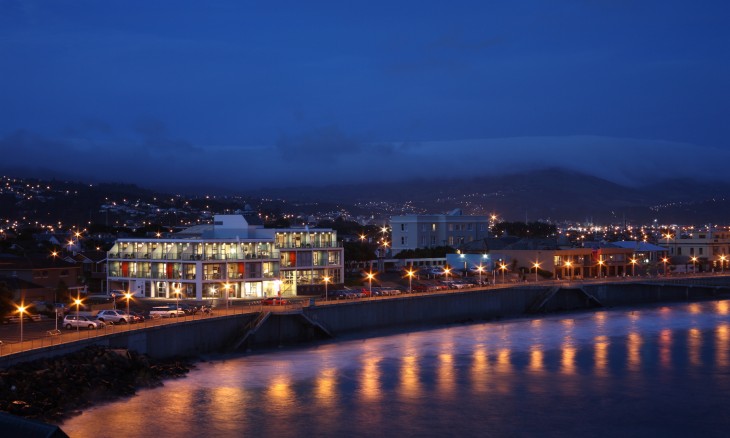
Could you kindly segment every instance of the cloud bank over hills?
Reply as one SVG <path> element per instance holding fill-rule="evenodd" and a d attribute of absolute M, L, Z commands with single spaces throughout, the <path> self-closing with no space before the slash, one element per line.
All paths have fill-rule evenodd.
<path fill-rule="evenodd" d="M 274 145 L 200 145 L 170 136 L 162 124 L 148 121 L 139 124 L 131 136 L 119 136 L 107 125 L 93 124 L 88 129 L 95 132 L 74 132 L 75 136 L 49 138 L 26 131 L 18 130 L 0 139 L 0 149 L 4 157 L 0 171 L 12 175 L 100 182 L 127 182 L 150 188 L 167 190 L 214 189 L 238 191 L 302 185 L 319 186 L 342 183 L 394 182 L 424 178 L 466 178 L 553 167 L 565 168 L 631 186 L 653 183 L 667 179 L 688 178 L 706 181 L 728 181 L 725 163 L 730 162 L 730 151 L 676 142 L 592 136 L 559 136 L 389 142 L 376 142 L 346 133 L 334 126 L 313 130 L 298 136 L 282 136 Z"/>

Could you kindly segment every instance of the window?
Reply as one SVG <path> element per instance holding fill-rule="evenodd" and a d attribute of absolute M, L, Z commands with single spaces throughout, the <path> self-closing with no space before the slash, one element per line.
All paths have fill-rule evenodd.
<path fill-rule="evenodd" d="M 431 245 L 435 245 L 436 243 L 436 238 L 433 234 L 431 237 Z"/>
<path fill-rule="evenodd" d="M 454 236 L 449 236 L 448 239 L 448 244 L 451 246 L 455 245 L 454 244 Z"/>
<path fill-rule="evenodd" d="M 432 231 L 435 231 L 433 232 L 437 231 L 438 227 L 437 224 L 433 223 L 432 226 Z"/>
<path fill-rule="evenodd" d="M 422 236 L 421 239 L 421 245 L 424 246 L 427 244 L 426 241 L 426 236 Z"/>
<path fill-rule="evenodd" d="M 454 224 L 448 224 L 448 231 L 454 231 Z"/>
<path fill-rule="evenodd" d="M 405 245 L 404 246 L 408 244 L 408 240 L 407 236 L 403 236 L 405 237 L 401 237 L 401 245 Z"/>
<path fill-rule="evenodd" d="M 401 231 L 407 232 L 407 224 L 401 224 Z"/>
<path fill-rule="evenodd" d="M 703 248 L 699 248 L 699 255 L 703 255 Z"/>
<path fill-rule="evenodd" d="M 472 231 L 473 229 L 473 224 L 469 223 L 467 226 L 468 231 Z"/>
<path fill-rule="evenodd" d="M 682 249 L 683 248 L 679 247 L 677 249 L 677 255 L 682 255 Z"/>

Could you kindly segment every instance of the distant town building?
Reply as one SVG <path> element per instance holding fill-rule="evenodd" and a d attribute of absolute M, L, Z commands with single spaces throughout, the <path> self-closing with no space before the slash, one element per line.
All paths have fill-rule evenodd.
<path fill-rule="evenodd" d="M 668 248 L 670 257 L 684 257 L 691 263 L 695 257 L 694 263 L 707 269 L 715 269 L 717 270 L 728 269 L 730 262 L 730 232 L 717 230 L 702 231 L 696 232 L 691 234 L 678 236 L 670 235 L 668 239 L 662 239 L 659 244 Z"/>
<path fill-rule="evenodd" d="M 2 254 L 0 258 L 0 275 L 5 283 L 14 293 L 16 300 L 58 302 L 66 297 L 59 296 L 59 292 L 69 289 L 78 289 L 84 286 L 81 282 L 81 266 L 53 257 L 31 257 Z"/>
<path fill-rule="evenodd" d="M 447 214 L 433 215 L 413 215 L 395 216 L 391 218 L 390 222 L 392 238 L 392 253 L 396 254 L 405 250 L 443 246 L 460 247 L 465 244 L 488 237 L 489 231 L 489 216 L 465 216 L 459 208 Z"/>
<path fill-rule="evenodd" d="M 227 290 L 229 298 L 248 298 L 281 295 L 288 296 L 324 292 L 325 278 L 330 285 L 342 284 L 344 275 L 343 248 L 338 244 L 336 231 L 329 229 L 292 228 L 286 229 L 268 229 L 241 215 L 215 215 L 213 224 L 195 226 L 163 238 L 119 238 L 108 253 L 107 280 L 109 290 L 122 290 L 146 297 L 211 299 L 225 297 Z"/>

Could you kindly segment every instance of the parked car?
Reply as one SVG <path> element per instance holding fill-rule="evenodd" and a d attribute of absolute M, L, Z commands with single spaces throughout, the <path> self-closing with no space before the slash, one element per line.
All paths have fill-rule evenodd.
<path fill-rule="evenodd" d="M 149 313 L 151 318 L 160 318 L 158 317 L 167 318 L 177 317 L 185 315 L 185 311 L 175 305 L 169 305 L 167 306 L 157 306 L 152 308 Z"/>
<path fill-rule="evenodd" d="M 127 324 L 130 320 L 130 316 L 124 312 L 119 310 L 102 310 L 98 312 L 96 318 L 100 321 L 105 322 L 109 322 L 115 324 Z"/>
<path fill-rule="evenodd" d="M 140 312 L 130 311 L 130 318 L 133 323 L 144 322 L 145 318 L 144 314 Z"/>
<path fill-rule="evenodd" d="M 71 329 L 77 327 L 81 328 L 96 329 L 102 328 L 105 325 L 103 321 L 95 320 L 90 317 L 82 315 L 77 316 L 75 315 L 68 315 L 64 317 L 63 323 L 63 327 L 67 329 Z"/>
<path fill-rule="evenodd" d="M 289 301 L 283 298 L 277 297 L 269 297 L 262 300 L 261 299 L 261 304 L 264 305 L 285 305 L 289 304 Z"/>

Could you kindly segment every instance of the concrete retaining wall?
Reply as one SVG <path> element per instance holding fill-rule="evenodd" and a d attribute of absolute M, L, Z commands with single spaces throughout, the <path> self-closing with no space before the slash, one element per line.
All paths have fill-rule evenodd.
<path fill-rule="evenodd" d="M 301 313 L 273 313 L 242 347 L 246 348 L 304 342 L 323 337 L 323 332 L 309 322 L 305 316 L 335 335 L 377 329 L 489 320 L 525 316 L 539 304 L 545 303 L 538 311 L 544 313 L 597 307 L 597 303 L 582 292 L 581 288 L 606 307 L 665 302 L 725 298 L 730 296 L 730 291 L 724 278 L 709 278 L 698 284 L 688 282 L 599 284 L 595 285 L 565 284 L 550 295 L 552 286 L 541 287 L 531 286 L 426 295 L 414 295 L 388 299 L 360 300 L 332 305 L 305 307 Z M 242 339 L 257 314 L 243 314 L 164 325 L 110 335 L 11 355 L 0 358 L 0 367 L 44 357 L 66 354 L 92 344 L 135 350 L 153 357 L 193 356 L 225 350 Z"/>

